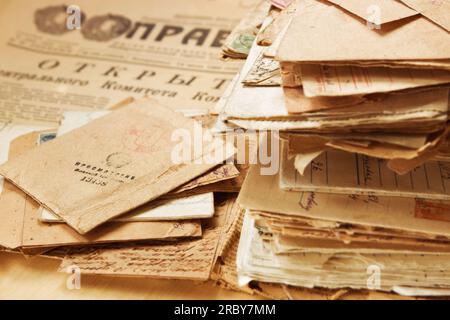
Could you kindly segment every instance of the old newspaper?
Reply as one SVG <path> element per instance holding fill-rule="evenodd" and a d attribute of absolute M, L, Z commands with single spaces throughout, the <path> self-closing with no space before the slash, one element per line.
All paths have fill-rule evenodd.
<path fill-rule="evenodd" d="M 137 97 L 148 96 L 189 115 L 198 115 L 206 112 L 209 107 L 214 104 L 239 68 L 240 62 L 224 62 L 219 60 L 220 49 L 226 37 L 244 14 L 257 4 L 257 0 L 188 0 L 158 1 L 154 0 L 102 1 L 78 0 L 72 5 L 60 0 L 1 0 L 0 8 L 0 122 L 8 122 L 50 124 L 58 122 L 63 111 L 103 109 L 129 96 Z"/>

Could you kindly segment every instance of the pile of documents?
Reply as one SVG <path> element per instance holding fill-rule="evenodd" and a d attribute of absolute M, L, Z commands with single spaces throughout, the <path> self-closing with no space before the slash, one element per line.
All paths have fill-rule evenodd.
<path fill-rule="evenodd" d="M 0 4 L 0 55 L 0 249 L 30 256 L 44 256 L 62 260 L 60 272 L 73 272 L 74 267 L 83 274 L 96 274 L 156 277 L 199 280 L 209 279 L 226 237 L 233 229 L 238 208 L 235 202 L 247 168 L 225 160 L 235 151 L 220 138 L 214 139 L 206 128 L 215 120 L 207 114 L 242 65 L 242 61 L 221 61 L 220 52 L 227 36 L 249 9 L 257 6 L 258 1 L 199 0 L 162 2 L 154 0 L 117 1 L 105 7 L 101 1 L 80 0 L 72 7 L 59 0 L 2 0 Z M 241 24 L 241 37 L 234 42 L 236 50 L 250 48 L 260 23 Z M 180 149 L 190 151 L 181 163 L 172 161 Z M 263 20 L 271 6 L 263 2 L 259 8 Z M 222 149 L 223 153 L 211 161 L 211 154 Z M 198 145 L 197 132 L 204 136 L 204 143 Z"/>
<path fill-rule="evenodd" d="M 449 295 L 448 267 L 450 263 L 450 238 L 449 131 L 448 120 L 450 76 L 450 3 L 446 1 L 431 2 L 406 0 L 375 1 L 295 0 L 288 3 L 275 15 L 268 13 L 264 19 L 243 67 L 214 110 L 219 116 L 218 128 L 241 128 L 251 131 L 277 131 L 280 138 L 280 169 L 277 175 L 265 176 L 257 165 L 251 168 L 238 199 L 239 206 L 245 211 L 239 247 L 235 255 L 238 283 L 271 283 L 302 288 L 331 290 L 331 295 L 341 290 L 348 292 L 373 290 L 411 296 Z"/>
<path fill-rule="evenodd" d="M 448 102 L 448 86 L 450 82 L 450 56 L 449 29 L 439 23 L 398 1 L 295 1 L 275 18 L 268 16 L 258 37 L 258 44 L 272 44 L 268 47 L 255 45 L 250 52 L 246 64 L 230 89 L 230 93 L 216 110 L 229 124 L 248 129 L 285 131 L 284 138 L 289 140 L 289 152 L 294 156 L 298 153 L 297 166 L 301 171 L 309 159 L 330 148 L 386 159 L 390 169 L 401 174 L 407 173 L 426 160 L 448 158 L 448 131 L 447 124 Z M 376 2 L 382 13 L 390 12 L 379 26 L 360 18 L 364 9 Z M 441 8 L 437 6 L 425 12 L 430 16 Z"/>
<path fill-rule="evenodd" d="M 121 21 L 127 29 L 120 34 L 101 32 L 105 42 L 84 37 L 93 30 L 83 29 L 60 35 L 42 25 L 41 18 L 65 8 L 50 6 L 49 0 L 41 0 L 19 20 L 27 22 L 3 38 L 5 62 L 17 57 L 19 67 L 13 72 L 4 64 L 0 73 L 3 78 L 0 119 L 0 249 L 30 256 L 40 255 L 61 260 L 60 272 L 75 267 L 83 274 L 150 277 L 204 281 L 211 279 L 225 288 L 249 292 L 275 299 L 399 298 L 403 296 L 450 296 L 450 129 L 449 120 L 450 56 L 450 1 L 403 0 L 258 0 L 250 4 L 215 1 L 203 17 L 196 14 L 211 1 L 173 2 L 139 1 L 132 20 L 123 16 L 105 15 Z M 71 56 L 89 61 L 74 72 L 78 78 L 61 85 L 49 72 L 59 76 L 76 63 Z M 266 162 L 251 155 L 260 146 L 270 153 L 274 172 L 265 171 Z M 54 71 L 42 56 L 46 51 L 60 58 L 64 69 Z M 97 76 L 83 73 L 97 57 L 106 57 Z M 154 16 L 155 23 L 140 14 L 151 4 L 164 19 Z M 91 15 L 103 9 L 86 0 L 82 7 Z M 41 38 L 53 45 L 45 50 L 32 39 Z M 22 10 L 6 11 L 4 16 L 12 20 Z M 73 47 L 62 50 L 57 35 Z M 265 136 L 267 145 L 255 145 L 255 139 Z M 120 13 L 128 4 L 116 3 L 113 8 Z M 238 9 L 253 7 L 244 17 Z M 71 83 L 85 83 L 87 87 L 75 88 Z M 129 92 L 147 95 L 140 99 Z M 110 67 L 110 61 L 123 67 Z"/>
<path fill-rule="evenodd" d="M 198 123 L 149 99 L 135 100 L 129 99 L 109 111 L 87 112 L 66 112 L 58 130 L 26 125 L 5 124 L 0 131 L 2 163 L 9 158 L 0 168 L 3 188 L 0 198 L 1 217 L 0 244 L 5 250 L 20 252 L 27 255 L 42 255 L 64 259 L 60 269 L 75 265 L 84 273 L 145 276 L 201 280 L 209 279 L 222 237 L 235 206 L 234 192 L 239 188 L 240 173 L 234 165 L 224 162 L 235 153 L 234 146 L 218 138 L 213 138 L 206 128 L 203 133 L 203 143 L 181 163 L 174 163 L 172 153 L 176 146 L 188 146 L 191 152 L 191 140 L 184 142 L 173 139 L 173 132 L 180 129 L 192 139 Z"/>

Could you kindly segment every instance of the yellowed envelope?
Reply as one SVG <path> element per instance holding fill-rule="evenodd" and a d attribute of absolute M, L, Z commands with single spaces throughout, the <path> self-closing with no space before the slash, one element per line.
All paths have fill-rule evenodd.
<path fill-rule="evenodd" d="M 173 221 L 211 218 L 214 214 L 214 197 L 212 192 L 199 194 L 190 196 L 172 199 L 156 200 L 149 203 L 111 220 L 111 222 L 136 222 L 159 221 Z M 57 216 L 50 211 L 43 208 L 41 208 L 39 216 L 40 221 L 50 223 L 62 223 L 63 221 Z"/>
<path fill-rule="evenodd" d="M 391 0 L 327 0 L 327 1 L 335 4 L 345 9 L 367 21 L 372 22 L 376 22 L 372 19 L 374 11 L 369 9 L 374 8 L 379 11 L 379 21 L 377 21 L 380 25 L 410 17 L 418 14 L 416 11 L 406 6 L 400 2 Z"/>
<path fill-rule="evenodd" d="M 450 0 L 433 0 L 429 1 L 419 0 L 399 0 L 408 6 L 419 12 L 424 16 L 431 20 L 445 29 L 450 32 Z"/>
<path fill-rule="evenodd" d="M 3 192 L 0 196 L 0 217 L 2 222 L 0 229 L 0 245 L 12 249 L 21 248 L 25 249 L 41 247 L 50 247 L 57 246 L 132 241 L 172 239 L 186 237 L 198 237 L 202 234 L 200 222 L 196 221 L 148 222 L 134 222 L 128 223 L 108 222 L 86 235 L 81 235 L 65 224 L 48 224 L 40 221 L 40 205 L 33 200 L 14 185 L 7 181 Z M 10 158 L 19 156 L 35 146 L 41 133 L 35 132 L 17 138 L 11 143 Z"/>
<path fill-rule="evenodd" d="M 106 221 L 163 195 L 209 170 L 234 154 L 234 147 L 227 147 L 223 140 L 213 139 L 208 142 L 203 141 L 203 148 L 183 163 L 172 164 L 172 150 L 181 143 L 171 139 L 174 130 L 182 130 L 193 138 L 196 122 L 170 110 L 149 99 L 144 99 L 133 103 L 93 122 L 14 159 L 0 167 L 0 174 L 12 181 L 41 204 L 55 213 L 80 233 L 84 234 Z M 196 158 L 199 164 L 193 164 Z"/>
<path fill-rule="evenodd" d="M 395 60 L 437 60 L 450 58 L 450 44 L 448 32 L 424 17 L 420 16 L 395 22 L 378 30 L 372 30 L 367 26 L 367 22 L 352 15 L 338 7 L 326 3 L 322 1 L 310 0 L 300 1 L 294 18 L 278 50 L 276 59 L 280 61 L 305 62 L 380 60 L 386 61 Z"/>
<path fill-rule="evenodd" d="M 425 0 L 402 0 L 398 1 L 388 0 L 326 0 L 329 2 L 333 3 L 370 22 L 375 22 L 375 14 L 380 15 L 377 18 L 380 25 L 414 16 L 420 14 L 429 19 L 446 30 L 450 32 L 450 1 L 446 0 L 433 0 L 429 1 Z"/>
<path fill-rule="evenodd" d="M 39 220 L 40 216 L 39 204 L 29 198 L 27 200 L 23 223 L 22 247 L 28 248 L 33 247 L 55 247 L 60 246 L 126 242 L 149 240 L 171 240 L 185 238 L 197 238 L 202 236 L 201 224 L 197 221 L 168 221 L 164 222 L 160 221 L 156 222 L 149 221 L 143 222 L 128 222 L 124 223 L 116 222 L 108 222 L 102 225 L 85 235 L 81 235 L 65 224 L 50 224 L 44 223 Z"/>
<path fill-rule="evenodd" d="M 240 175 L 234 164 L 227 164 L 221 165 L 209 171 L 203 175 L 192 180 L 172 191 L 168 195 L 175 197 L 180 193 L 188 190 L 197 189 L 198 187 L 234 178 Z M 109 111 L 79 112 L 81 111 L 72 111 L 63 113 L 63 119 L 60 126 L 57 131 L 57 136 L 59 137 L 65 134 L 83 126 L 96 119 L 103 117 L 110 113 Z M 108 110 L 117 110 L 129 104 L 135 100 L 128 99 Z"/>

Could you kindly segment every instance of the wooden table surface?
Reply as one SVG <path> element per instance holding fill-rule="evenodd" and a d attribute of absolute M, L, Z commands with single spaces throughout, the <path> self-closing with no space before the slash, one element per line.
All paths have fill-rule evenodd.
<path fill-rule="evenodd" d="M 253 299 L 257 298 L 246 294 L 221 289 L 209 283 L 200 284 L 189 281 L 159 280 L 144 278 L 111 277 L 99 276 L 81 276 L 81 288 L 77 290 L 68 290 L 66 284 L 68 278 L 67 274 L 56 272 L 60 261 L 40 257 L 26 258 L 21 255 L 13 253 L 0 252 L 0 299 L 207 299 Z"/>

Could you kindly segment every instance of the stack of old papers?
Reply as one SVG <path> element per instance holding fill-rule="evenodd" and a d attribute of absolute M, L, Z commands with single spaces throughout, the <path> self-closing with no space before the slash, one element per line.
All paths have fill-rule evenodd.
<path fill-rule="evenodd" d="M 64 39 L 76 49 L 68 53 L 58 44 L 44 50 L 32 39 L 44 37 L 49 44 L 56 40 L 42 24 L 42 16 L 66 7 L 45 7 L 40 0 L 33 20 L 31 10 L 24 10 L 21 27 L 8 36 L 4 62 L 18 56 L 19 66 L 3 66 L 5 94 L 0 126 L 0 249 L 31 256 L 39 255 L 62 260 L 59 271 L 66 272 L 75 268 L 83 274 L 154 277 L 205 281 L 211 279 L 223 287 L 279 299 L 398 298 L 402 296 L 450 296 L 450 134 L 449 118 L 450 58 L 450 3 L 446 1 L 386 0 L 261 0 L 248 3 L 221 1 L 207 10 L 204 17 L 197 16 L 198 8 L 206 7 L 207 1 L 165 3 L 162 7 L 155 1 L 139 1 L 130 19 L 117 16 L 128 28 L 102 47 L 86 29 L 65 34 Z M 33 76 L 28 69 L 41 75 L 41 62 L 30 52 L 47 53 L 59 56 L 64 65 L 73 65 L 70 56 L 99 60 L 98 56 L 109 57 L 123 67 L 86 78 L 86 87 L 50 85 L 51 75 Z M 140 13 L 148 6 L 158 7 L 155 25 Z M 270 154 L 272 170 L 266 170 L 260 152 L 262 148 Z M 82 7 L 91 15 L 100 11 L 98 6 L 86 1 Z M 156 98 L 129 98 L 119 102 L 132 92 Z M 38 79 L 49 81 L 36 87 L 24 82 Z M 122 12 L 126 4 L 113 5 L 116 12 Z M 30 89 L 17 99 L 18 88 Z M 244 16 L 236 11 L 253 8 Z M 5 10 L 8 19 L 18 16 Z M 135 72 L 136 64 L 146 68 Z M 152 43 L 148 49 L 141 41 Z"/>
<path fill-rule="evenodd" d="M 60 270 L 72 272 L 74 266 L 83 274 L 91 273 L 122 276 L 141 276 L 201 280 L 209 279 L 231 229 L 235 231 L 238 208 L 235 199 L 244 179 L 246 166 L 227 161 L 234 150 L 220 138 L 215 139 L 205 127 L 215 120 L 208 113 L 242 65 L 242 61 L 221 61 L 219 48 L 228 46 L 231 57 L 245 58 L 267 14 L 276 16 L 285 1 L 277 1 L 277 10 L 265 1 L 194 0 L 190 1 L 174 0 L 162 3 L 155 0 L 135 0 L 132 4 L 121 1 L 105 7 L 95 1 L 79 0 L 71 16 L 66 4 L 53 0 L 24 1 L 5 0 L 0 2 L 1 45 L 0 74 L 0 249 L 30 256 L 39 255 L 63 260 Z M 240 25 L 239 20 L 253 7 L 259 16 L 247 15 Z M 129 97 L 151 97 L 158 101 L 129 99 L 119 102 Z M 105 22 L 99 32 L 97 21 Z M 201 126 L 191 119 L 202 120 Z M 236 30 L 225 40 L 236 25 Z M 75 20 L 66 21 L 66 15 Z"/>
<path fill-rule="evenodd" d="M 241 236 L 224 256 L 237 266 L 237 272 L 228 283 L 237 287 L 257 282 L 259 286 L 270 283 L 277 287 L 302 289 L 295 297 L 311 295 L 317 291 L 329 298 L 342 293 L 351 294 L 373 291 L 413 296 L 450 295 L 450 287 L 447 272 L 450 261 L 449 129 L 448 124 L 450 75 L 450 7 L 447 1 L 434 2 L 393 0 L 378 1 L 298 0 L 285 3 L 276 15 L 267 13 L 249 53 L 245 64 L 213 111 L 219 115 L 217 130 L 227 130 L 238 127 L 250 131 L 279 131 L 280 167 L 277 175 L 265 175 L 259 165 L 251 168 L 238 199 L 243 214 Z M 255 10 L 253 17 L 262 17 Z"/>
<path fill-rule="evenodd" d="M 418 165 L 432 158 L 448 158 L 447 128 L 450 74 L 450 50 L 448 1 L 426 6 L 416 1 L 334 1 L 301 0 L 293 2 L 275 17 L 268 15 L 249 54 L 246 64 L 215 111 L 231 126 L 257 130 L 279 130 L 284 132 L 283 138 L 288 139 L 291 156 L 297 155 L 300 171 L 308 160 L 330 148 L 386 159 L 390 169 L 401 174 L 407 173 Z M 365 14 L 370 8 L 379 10 L 379 19 L 374 22 L 372 15 Z"/>
<path fill-rule="evenodd" d="M 181 141 L 173 135 L 179 130 L 190 139 L 194 139 L 194 131 L 202 128 L 197 122 L 171 110 L 150 99 L 137 100 L 129 99 L 108 111 L 92 112 L 66 112 L 59 128 L 9 124 L 2 125 L 0 132 L 1 146 L 1 176 L 0 212 L 2 223 L 0 229 L 0 246 L 4 249 L 30 255 L 38 254 L 65 259 L 61 267 L 64 272 L 67 260 L 76 259 L 76 264 L 82 273 L 110 274 L 207 280 L 210 276 L 222 236 L 235 205 L 234 193 L 213 193 L 218 192 L 235 192 L 235 180 L 239 179 L 239 172 L 233 164 L 225 161 L 234 155 L 234 147 L 221 139 L 212 137 L 207 129 L 203 130 L 199 148 L 192 147 L 191 141 Z M 187 146 L 188 153 L 181 162 L 174 162 L 173 152 Z"/>
<path fill-rule="evenodd" d="M 257 165 L 251 168 L 238 200 L 241 207 L 246 210 L 237 260 L 238 274 L 243 279 L 279 283 L 303 287 L 336 289 L 347 288 L 363 290 L 370 289 L 402 293 L 407 289 L 419 295 L 419 289 L 449 289 L 447 270 L 450 259 L 450 226 L 448 216 L 450 201 L 434 199 L 447 199 L 449 194 L 418 193 L 417 198 L 401 196 L 393 192 L 390 196 L 378 196 L 376 192 L 365 192 L 363 188 L 344 194 L 307 191 L 288 191 L 282 182 L 293 167 L 293 162 L 285 159 L 280 174 L 275 176 L 262 176 Z M 450 292 L 435 290 L 433 294 L 446 294 Z M 376 271 L 375 278 L 371 278 L 371 269 Z M 299 180 L 300 189 L 308 189 Z M 346 172 L 341 172 L 341 178 L 345 180 Z"/>

